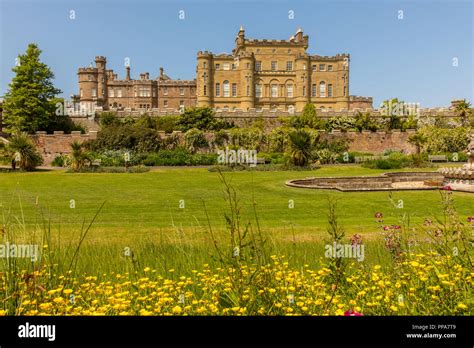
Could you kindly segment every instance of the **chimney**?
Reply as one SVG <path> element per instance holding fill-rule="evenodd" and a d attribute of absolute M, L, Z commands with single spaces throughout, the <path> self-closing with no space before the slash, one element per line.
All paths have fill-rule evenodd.
<path fill-rule="evenodd" d="M 130 66 L 126 66 L 126 80 L 129 81 L 130 81 Z"/>
<path fill-rule="evenodd" d="M 146 71 L 145 76 L 146 80 L 149 80 L 149 73 L 147 72 Z"/>
<path fill-rule="evenodd" d="M 164 77 L 164 68 L 162 67 L 160 67 L 160 79 L 163 79 Z"/>
<path fill-rule="evenodd" d="M 303 40 L 303 32 L 301 28 L 298 28 L 298 29 L 295 35 L 296 42 L 302 42 Z"/>

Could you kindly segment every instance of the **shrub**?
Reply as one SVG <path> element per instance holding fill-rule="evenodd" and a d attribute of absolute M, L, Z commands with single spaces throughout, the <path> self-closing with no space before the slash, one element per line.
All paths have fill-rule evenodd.
<path fill-rule="evenodd" d="M 337 162 L 338 158 L 338 154 L 334 152 L 329 149 L 321 149 L 314 152 L 314 158 L 318 160 L 322 164 L 333 164 Z"/>
<path fill-rule="evenodd" d="M 67 156 L 61 155 L 57 155 L 51 163 L 52 166 L 59 167 L 65 167 L 67 164 Z"/>
<path fill-rule="evenodd" d="M 225 130 L 220 130 L 216 132 L 215 131 L 214 136 L 213 145 L 216 147 L 222 147 L 226 145 L 228 143 L 229 139 L 229 135 L 227 131 Z"/>
<path fill-rule="evenodd" d="M 369 112 L 365 113 L 357 112 L 354 118 L 354 124 L 355 128 L 359 131 L 365 130 L 376 131 L 379 127 L 378 123 L 377 122 L 374 118 L 372 118 Z"/>
<path fill-rule="evenodd" d="M 268 136 L 268 140 L 269 150 L 273 152 L 285 152 L 288 146 L 289 133 L 295 130 L 287 127 L 276 127 L 278 128 L 273 129 Z"/>
<path fill-rule="evenodd" d="M 156 129 L 167 133 L 171 133 L 175 130 L 179 129 L 180 116 L 179 115 L 177 116 L 164 116 L 156 118 Z"/>
<path fill-rule="evenodd" d="M 289 154 L 290 156 L 290 163 L 296 166 L 303 167 L 307 165 L 311 157 L 312 143 L 310 134 L 304 130 L 297 130 L 289 134 L 290 146 Z"/>
<path fill-rule="evenodd" d="M 178 122 L 179 126 L 182 131 L 187 131 L 193 128 L 196 128 L 203 131 L 208 130 L 216 130 L 225 129 L 233 127 L 233 124 L 230 123 L 221 119 L 216 118 L 214 112 L 211 108 L 207 107 L 196 107 L 192 108 L 187 108 L 184 113 L 180 117 Z"/>
<path fill-rule="evenodd" d="M 334 117 L 327 120 L 325 126 L 327 131 L 331 131 L 335 129 L 337 130 L 338 129 L 342 131 L 347 131 L 347 130 L 356 128 L 356 123 L 354 118 L 346 116 L 342 116 L 338 117 Z"/>
<path fill-rule="evenodd" d="M 117 116 L 116 112 L 110 111 L 108 112 L 102 112 L 99 117 L 99 123 L 102 128 L 104 128 L 113 125 L 118 125 L 120 122 L 119 118 Z"/>
<path fill-rule="evenodd" d="M 201 130 L 194 128 L 187 131 L 184 137 L 186 147 L 190 152 L 194 153 L 198 151 L 199 149 L 208 148 L 209 146 L 204 133 Z"/>
<path fill-rule="evenodd" d="M 451 129 L 445 128 L 439 128 L 432 126 L 421 128 L 418 132 L 428 139 L 427 140 L 424 146 L 424 150 L 430 154 L 446 152 L 448 153 L 461 152 L 465 151 L 470 141 L 469 135 L 472 130 L 468 127 L 459 127 Z"/>
<path fill-rule="evenodd" d="M 257 128 L 234 128 L 230 130 L 229 139 L 230 144 L 236 147 L 240 147 L 248 149 L 254 149 L 258 151 L 262 145 L 266 143 L 266 136 L 262 130 Z"/>
<path fill-rule="evenodd" d="M 174 150 L 162 150 L 156 153 L 148 154 L 142 163 L 147 166 L 170 166 L 193 165 L 211 165 L 217 163 L 217 154 L 193 154 L 187 150 L 183 148 L 178 148 Z"/>
<path fill-rule="evenodd" d="M 10 138 L 7 146 L 7 150 L 13 155 L 13 157 L 18 164 L 20 168 L 27 171 L 31 171 L 43 163 L 43 159 L 39 152 L 36 149 L 35 145 L 26 133 L 19 133 L 14 135 Z"/>

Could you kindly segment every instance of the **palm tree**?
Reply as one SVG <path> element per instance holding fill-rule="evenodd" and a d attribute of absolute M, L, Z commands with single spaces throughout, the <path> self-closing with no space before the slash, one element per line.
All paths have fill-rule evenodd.
<path fill-rule="evenodd" d="M 464 126 L 468 126 L 469 122 L 469 117 L 471 113 L 471 108 L 470 110 L 471 105 L 468 101 L 467 103 L 466 100 L 462 100 L 456 104 L 455 109 L 457 115 L 461 120 L 462 125 Z"/>
<path fill-rule="evenodd" d="M 9 142 L 6 147 L 12 158 L 12 168 L 18 163 L 20 168 L 27 171 L 31 171 L 37 166 L 42 164 L 43 160 L 41 156 L 37 151 L 35 145 L 31 140 L 26 133 L 19 133 L 14 135 L 10 138 Z"/>
<path fill-rule="evenodd" d="M 301 166 L 306 166 L 308 163 L 311 155 L 312 143 L 310 134 L 304 130 L 297 130 L 289 134 L 290 146 L 290 154 L 291 160 L 294 165 Z"/>
<path fill-rule="evenodd" d="M 408 139 L 408 142 L 414 145 L 415 145 L 417 155 L 420 155 L 422 146 L 427 142 L 428 138 L 424 135 L 420 133 L 416 133 L 411 135 L 410 135 Z"/>
<path fill-rule="evenodd" d="M 71 152 L 69 156 L 70 158 L 70 166 L 72 170 L 76 171 L 81 169 L 86 163 L 89 159 L 89 157 L 87 153 L 83 151 L 83 147 L 82 144 L 77 141 L 75 141 L 70 145 L 71 149 Z"/>

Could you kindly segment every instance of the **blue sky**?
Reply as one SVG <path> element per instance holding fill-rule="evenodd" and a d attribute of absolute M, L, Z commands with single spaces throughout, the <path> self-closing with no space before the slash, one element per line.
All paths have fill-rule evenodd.
<path fill-rule="evenodd" d="M 472 0 L 415 0 L 407 1 L 361 0 L 305 1 L 259 0 L 221 1 L 209 0 L 180 1 L 122 0 L 42 1 L 0 0 L 0 95 L 4 94 L 13 75 L 11 71 L 17 55 L 24 52 L 29 42 L 37 42 L 43 51 L 42 58 L 55 72 L 55 83 L 65 98 L 78 91 L 76 71 L 78 67 L 89 65 L 97 54 L 108 57 L 108 66 L 124 77 L 124 57 L 130 57 L 132 77 L 138 78 L 140 72 L 148 71 L 153 78 L 159 74 L 159 67 L 163 66 L 167 74 L 174 78 L 191 79 L 195 77 L 196 51 L 209 50 L 215 53 L 232 51 L 237 30 L 243 24 L 248 38 L 287 39 L 300 27 L 309 35 L 309 54 L 331 55 L 342 53 L 351 53 L 351 72 L 350 91 L 352 95 L 373 96 L 375 107 L 384 99 L 397 97 L 408 102 L 418 102 L 424 107 L 447 106 L 453 98 L 466 98 L 474 102 L 473 39 L 473 21 L 474 13 Z M 294 19 L 287 18 L 290 10 L 294 11 Z M 453 68 L 453 58 L 458 58 L 458 66 Z M 75 19 L 70 19 L 70 10 L 75 11 Z M 186 19 L 178 18 L 182 9 Z M 400 9 L 404 19 L 398 19 Z"/>

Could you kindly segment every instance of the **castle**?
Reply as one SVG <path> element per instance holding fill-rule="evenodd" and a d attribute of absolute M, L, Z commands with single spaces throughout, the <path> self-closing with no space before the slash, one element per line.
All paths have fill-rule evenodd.
<path fill-rule="evenodd" d="M 91 109 L 97 107 L 107 110 L 145 110 L 149 109 L 178 110 L 193 106 L 207 106 L 219 110 L 257 111 L 262 110 L 300 112 L 308 102 L 320 109 L 335 110 L 367 109 L 372 107 L 372 98 L 349 96 L 349 66 L 350 58 L 348 54 L 338 54 L 332 57 L 307 54 L 308 38 L 300 29 L 287 40 L 258 40 L 246 39 L 244 29 L 241 27 L 235 40 L 235 47 L 230 54 L 220 54 L 216 55 L 206 51 L 197 53 L 197 78 L 193 80 L 175 80 L 165 75 L 162 67 L 158 77 L 151 79 L 148 72 L 140 74 L 140 79 L 132 79 L 130 75 L 130 66 L 126 66 L 126 76 L 124 80 L 119 80 L 113 70 L 107 70 L 105 57 L 99 56 L 95 59 L 96 67 L 78 68 L 79 95 L 74 98 L 79 101 L 81 108 Z"/>

